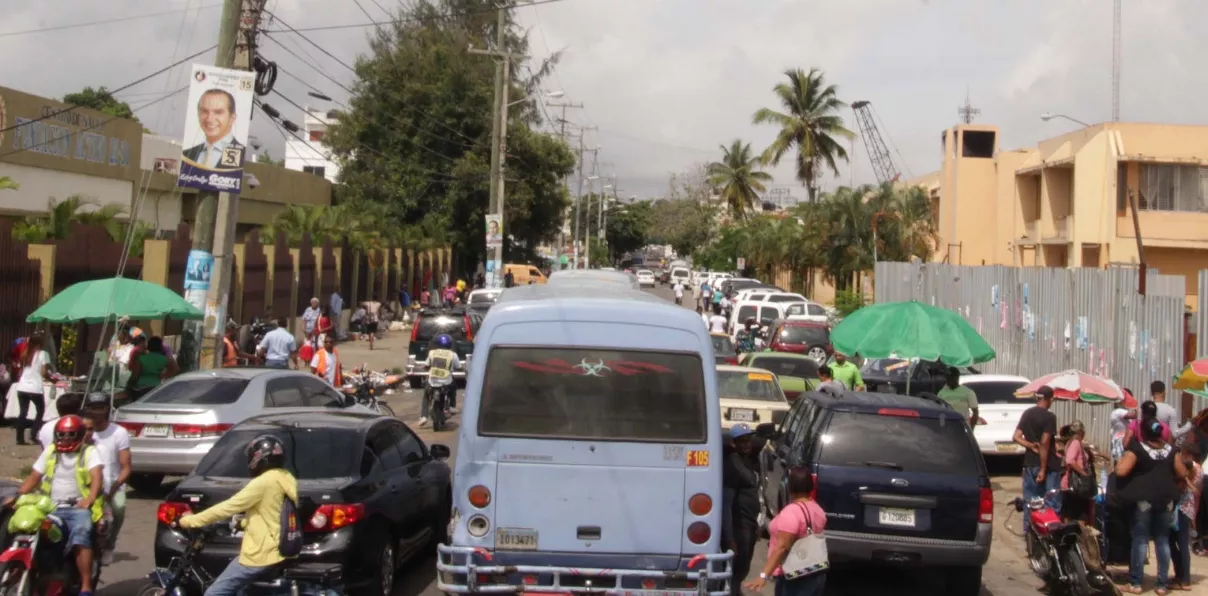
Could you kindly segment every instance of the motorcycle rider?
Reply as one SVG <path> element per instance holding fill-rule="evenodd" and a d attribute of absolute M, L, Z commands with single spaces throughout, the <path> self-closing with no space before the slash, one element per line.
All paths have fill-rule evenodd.
<path fill-rule="evenodd" d="M 456 352 L 452 350 L 453 344 L 451 336 L 447 334 L 440 334 L 433 340 L 433 344 L 427 355 L 428 383 L 432 391 L 427 391 L 421 406 L 421 415 L 419 426 L 426 426 L 429 422 L 429 415 L 431 404 L 431 399 L 435 391 L 448 389 L 449 398 L 446 407 L 451 410 L 456 406 L 456 389 L 452 372 L 462 366 Z"/>
<path fill-rule="evenodd" d="M 126 508 L 126 483 L 132 472 L 132 459 L 129 433 L 125 428 L 111 421 L 111 403 L 110 396 L 103 392 L 92 392 L 86 396 L 83 407 L 83 415 L 93 423 L 92 441 L 97 448 L 103 462 L 103 479 L 105 500 L 112 514 L 112 519 L 101 555 L 103 565 L 111 565 L 118 534 L 124 523 Z"/>
<path fill-rule="evenodd" d="M 80 596 L 92 596 L 93 530 L 103 514 L 103 461 L 97 448 L 85 442 L 86 429 L 83 421 L 77 414 L 61 417 L 55 424 L 54 442 L 42 452 L 29 475 L 18 490 L 18 496 L 38 492 L 48 494 L 57 507 L 55 513 L 64 523 L 67 535 L 66 550 L 73 554 L 80 579 Z M 16 499 L 10 498 L 6 505 Z"/>
<path fill-rule="evenodd" d="M 244 488 L 230 498 L 196 514 L 182 516 L 178 522 L 181 528 L 200 528 L 241 513 L 247 515 L 245 532 L 238 557 L 233 560 L 206 591 L 204 596 L 235 596 L 246 586 L 270 573 L 276 565 L 286 560 L 279 552 L 282 507 L 285 497 L 297 503 L 297 480 L 284 466 L 286 460 L 285 447 L 277 437 L 266 434 L 254 438 L 245 449 L 251 480 Z"/>

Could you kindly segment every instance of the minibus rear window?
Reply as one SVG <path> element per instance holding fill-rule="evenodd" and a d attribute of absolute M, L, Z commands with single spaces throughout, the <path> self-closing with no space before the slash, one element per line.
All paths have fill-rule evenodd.
<path fill-rule="evenodd" d="M 544 439 L 684 443 L 704 443 L 707 435 L 703 365 L 699 354 L 566 348 L 498 347 L 490 351 L 478 421 L 479 436 L 540 438 Z"/>

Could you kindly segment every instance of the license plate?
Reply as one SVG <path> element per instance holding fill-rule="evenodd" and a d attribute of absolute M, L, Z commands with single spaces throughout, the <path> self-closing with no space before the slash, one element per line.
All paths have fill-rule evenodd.
<path fill-rule="evenodd" d="M 747 409 L 731 409 L 730 414 L 730 418 L 732 421 L 743 422 L 754 422 L 754 411 Z"/>
<path fill-rule="evenodd" d="M 536 550 L 538 545 L 538 534 L 536 530 L 513 528 L 498 528 L 495 533 L 495 547 L 499 550 Z"/>
<path fill-rule="evenodd" d="M 1023 450 L 1022 446 L 1014 443 L 996 443 L 996 451 L 1002 453 L 1018 453 Z"/>
<path fill-rule="evenodd" d="M 879 522 L 883 525 L 907 527 L 914 527 L 916 523 L 915 520 L 915 511 L 912 509 L 888 508 L 881 508 L 879 511 Z"/>
<path fill-rule="evenodd" d="M 168 437 L 170 428 L 168 425 L 146 425 L 141 432 L 141 437 L 150 438 L 164 438 Z"/>

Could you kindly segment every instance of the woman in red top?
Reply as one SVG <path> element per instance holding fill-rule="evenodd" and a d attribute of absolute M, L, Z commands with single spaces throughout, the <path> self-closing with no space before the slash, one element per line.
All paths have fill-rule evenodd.
<path fill-rule="evenodd" d="M 333 329 L 333 325 L 328 306 L 320 306 L 320 316 L 317 323 L 317 336 L 329 335 Z"/>

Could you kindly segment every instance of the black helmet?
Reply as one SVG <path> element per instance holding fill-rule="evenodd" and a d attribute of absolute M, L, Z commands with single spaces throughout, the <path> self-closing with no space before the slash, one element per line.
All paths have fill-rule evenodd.
<path fill-rule="evenodd" d="M 248 466 L 252 476 L 257 476 L 268 470 L 283 467 L 285 460 L 285 449 L 283 444 L 277 437 L 270 435 L 261 435 L 252 440 L 245 449 L 248 460 Z"/>
<path fill-rule="evenodd" d="M 87 394 L 84 399 L 82 407 L 86 409 L 102 407 L 109 409 L 111 402 L 111 398 L 109 394 L 101 391 L 95 391 Z"/>

